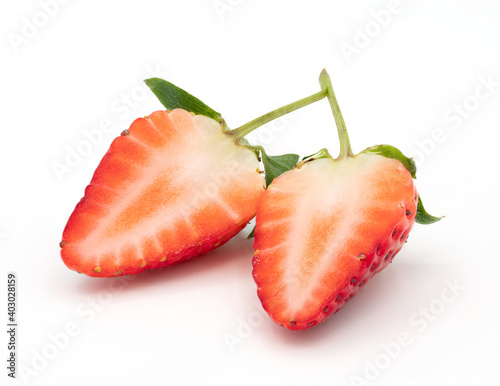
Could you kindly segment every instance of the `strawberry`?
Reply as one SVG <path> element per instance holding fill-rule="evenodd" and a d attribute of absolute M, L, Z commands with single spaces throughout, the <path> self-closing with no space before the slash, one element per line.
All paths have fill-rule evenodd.
<path fill-rule="evenodd" d="M 69 268 L 91 276 L 106 277 L 139 273 L 147 269 L 163 267 L 186 260 L 222 245 L 240 231 L 255 214 L 257 202 L 264 189 L 264 180 L 258 169 L 260 164 L 252 151 L 235 143 L 230 136 L 226 135 L 221 124 L 203 115 L 193 115 L 181 108 L 170 111 L 156 111 L 147 117 L 138 119 L 113 142 L 96 170 L 83 198 L 77 205 L 63 232 L 62 259 Z"/>
<path fill-rule="evenodd" d="M 258 201 L 264 190 L 265 180 L 259 168 L 259 153 L 263 159 L 268 181 L 294 165 L 298 159 L 297 155 L 268 156 L 262 147 L 249 145 L 243 137 L 263 124 L 288 112 L 326 97 L 326 92 L 320 92 L 258 118 L 234 130 L 229 130 L 220 115 L 195 97 L 165 80 L 154 78 L 145 81 L 165 107 L 172 110 L 153 112 L 150 116 L 138 119 L 113 142 L 97 168 L 84 196 L 76 206 L 65 227 L 60 245 L 62 259 L 69 268 L 89 276 L 106 277 L 135 274 L 148 269 L 165 267 L 200 255 L 222 245 L 244 228 L 255 215 Z"/>
<path fill-rule="evenodd" d="M 253 276 L 258 288 L 257 292 L 264 308 L 275 322 L 290 330 L 305 330 L 320 323 L 339 310 L 376 274 L 388 266 L 406 242 L 415 220 L 424 223 L 431 223 L 440 219 L 426 213 L 420 201 L 412 179 L 415 175 L 415 166 L 412 160 L 403 156 L 401 152 L 392 146 L 382 145 L 370 148 L 356 155 L 352 154 L 347 132 L 328 76 L 324 70 L 320 78 L 323 89 L 328 90 L 328 96 L 338 128 L 341 142 L 341 154 L 334 160 L 325 149 L 297 164 L 295 168 L 282 174 L 273 181 L 262 196 L 257 209 L 253 264 Z"/>

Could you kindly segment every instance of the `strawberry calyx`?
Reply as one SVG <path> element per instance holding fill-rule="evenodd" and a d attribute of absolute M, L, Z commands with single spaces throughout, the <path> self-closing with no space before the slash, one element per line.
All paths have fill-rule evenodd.
<path fill-rule="evenodd" d="M 412 178 L 416 179 L 416 172 L 417 170 L 416 165 L 413 159 L 405 156 L 400 150 L 393 146 L 389 145 L 378 145 L 367 148 L 360 153 L 369 153 L 378 154 L 383 156 L 387 158 L 391 158 L 399 160 L 411 174 Z"/>
<path fill-rule="evenodd" d="M 173 110 L 177 108 L 183 109 L 197 115 L 203 115 L 213 119 L 222 124 L 226 128 L 225 122 L 222 117 L 222 115 L 191 94 L 171 83 L 161 78 L 149 78 L 144 81 L 151 90 L 167 110 Z"/>
<path fill-rule="evenodd" d="M 319 151 L 311 155 L 301 158 L 303 159 L 294 166 L 299 169 L 305 165 L 303 164 L 305 164 L 314 160 L 324 158 L 328 158 L 333 160 L 333 158 L 325 147 Z"/>
<path fill-rule="evenodd" d="M 415 222 L 425 225 L 434 223 L 439 221 L 443 218 L 446 216 L 442 216 L 438 217 L 430 215 L 425 209 L 422 202 L 420 195 L 418 195 L 417 211 L 415 219 Z"/>
<path fill-rule="evenodd" d="M 300 158 L 299 155 L 290 153 L 276 156 L 270 156 L 266 153 L 264 148 L 261 146 L 246 146 L 256 151 L 259 151 L 262 156 L 261 160 L 264 166 L 265 170 L 266 188 L 270 185 L 273 179 L 277 177 L 283 173 L 294 168 Z"/>

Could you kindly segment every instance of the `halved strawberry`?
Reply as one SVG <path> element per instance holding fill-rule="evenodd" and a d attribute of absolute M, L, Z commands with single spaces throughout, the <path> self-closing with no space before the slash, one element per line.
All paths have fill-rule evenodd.
<path fill-rule="evenodd" d="M 69 268 L 91 276 L 107 277 L 139 273 L 147 269 L 163 267 L 192 258 L 222 245 L 241 230 L 254 217 L 258 200 L 264 190 L 264 179 L 260 172 L 258 159 L 252 150 L 237 144 L 222 124 L 204 115 L 194 115 L 183 109 L 169 111 L 156 111 L 147 117 L 138 119 L 113 142 L 96 170 L 83 198 L 77 205 L 64 230 L 61 255 L 64 262 Z"/>
<path fill-rule="evenodd" d="M 399 161 L 372 154 L 361 154 L 335 161 L 331 158 L 316 159 L 283 174 L 275 180 L 264 194 L 258 207 L 254 246 L 255 250 L 253 275 L 258 287 L 258 294 L 265 309 L 276 322 L 292 329 L 304 329 L 321 322 L 344 305 L 373 275 L 387 266 L 405 242 L 415 218 L 417 202 L 417 194 L 410 174 Z"/>
<path fill-rule="evenodd" d="M 422 206 L 417 207 L 419 199 L 412 179 L 415 169 L 412 162 L 391 146 L 380 146 L 368 149 L 356 156 L 352 155 L 346 130 L 327 74 L 323 71 L 320 81 L 323 87 L 328 90 L 328 95 L 339 130 L 341 145 L 341 155 L 335 160 L 324 150 L 297 165 L 295 169 L 286 172 L 274 180 L 262 196 L 257 210 L 253 265 L 253 276 L 258 288 L 258 295 L 264 308 L 275 322 L 291 330 L 304 330 L 320 323 L 343 307 L 374 275 L 384 269 L 405 244 L 419 209 L 419 216 L 429 222 L 439 220 L 426 214 Z"/>

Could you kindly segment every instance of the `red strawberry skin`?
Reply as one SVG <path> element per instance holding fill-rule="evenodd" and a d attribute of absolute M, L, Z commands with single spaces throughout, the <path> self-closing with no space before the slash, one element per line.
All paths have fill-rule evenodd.
<path fill-rule="evenodd" d="M 130 127 L 114 140 L 96 170 L 84 196 L 76 206 L 63 232 L 61 255 L 64 263 L 71 269 L 93 277 L 111 277 L 138 273 L 148 269 L 164 267 L 187 260 L 221 246 L 245 227 L 255 214 L 258 201 L 264 190 L 264 180 L 258 169 L 258 160 L 252 151 L 236 144 L 224 131 L 222 125 L 207 117 L 193 114 L 181 109 L 170 111 L 156 111 L 149 116 L 135 120 Z"/>
<path fill-rule="evenodd" d="M 276 178 L 262 197 L 257 210 L 253 265 L 253 276 L 258 288 L 257 292 L 264 308 L 275 322 L 289 330 L 305 330 L 322 322 L 342 308 L 377 273 L 384 269 L 402 248 L 414 223 L 418 196 L 411 175 L 399 161 L 377 155 L 362 154 L 342 160 L 320 159 L 309 162 Z"/>

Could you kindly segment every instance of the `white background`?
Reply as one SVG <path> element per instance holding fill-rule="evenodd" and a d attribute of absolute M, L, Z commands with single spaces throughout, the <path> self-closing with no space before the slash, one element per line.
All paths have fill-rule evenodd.
<path fill-rule="evenodd" d="M 500 4 L 489 1 L 404 1 L 392 8 L 387 1 L 356 2 L 340 1 L 152 1 L 73 0 L 54 7 L 54 1 L 6 1 L 0 4 L 1 29 L 0 94 L 1 117 L 0 286 L 6 291 L 7 271 L 18 273 L 18 377 L 23 366 L 27 383 L 35 385 L 426 385 L 498 385 L 500 344 L 498 301 L 498 158 L 500 82 Z M 393 263 L 337 315 L 309 331 L 294 333 L 275 325 L 261 310 L 251 273 L 252 241 L 245 239 L 248 229 L 215 252 L 169 269 L 142 274 L 112 289 L 113 279 L 94 279 L 69 271 L 60 259 L 58 245 L 64 225 L 111 141 L 136 118 L 163 108 L 141 80 L 160 75 L 194 94 L 221 113 L 233 128 L 273 109 L 318 91 L 317 76 L 325 66 L 331 75 L 355 152 L 379 143 L 390 143 L 419 161 L 417 187 L 429 212 L 447 217 L 433 226 L 416 225 L 406 246 Z M 327 146 L 336 155 L 339 143 L 327 101 L 321 101 L 257 131 L 252 137 L 274 155 L 293 151 L 305 156 Z M 64 164 L 71 149 L 82 148 L 86 132 L 99 129 L 101 123 L 111 121 L 115 128 L 61 176 L 56 173 L 53 165 Z M 7 334 L 1 335 L 2 385 L 6 378 Z M 0 320 L 6 324 L 6 294 L 1 296 Z M 410 343 L 400 349 L 395 345 L 402 332 Z M 390 358 L 383 347 L 393 347 Z M 446 288 L 455 283 L 455 294 Z M 44 12 L 41 4 L 52 3 Z M 25 25 L 35 21 L 35 30 Z M 74 335 L 65 339 L 68 328 Z"/>

